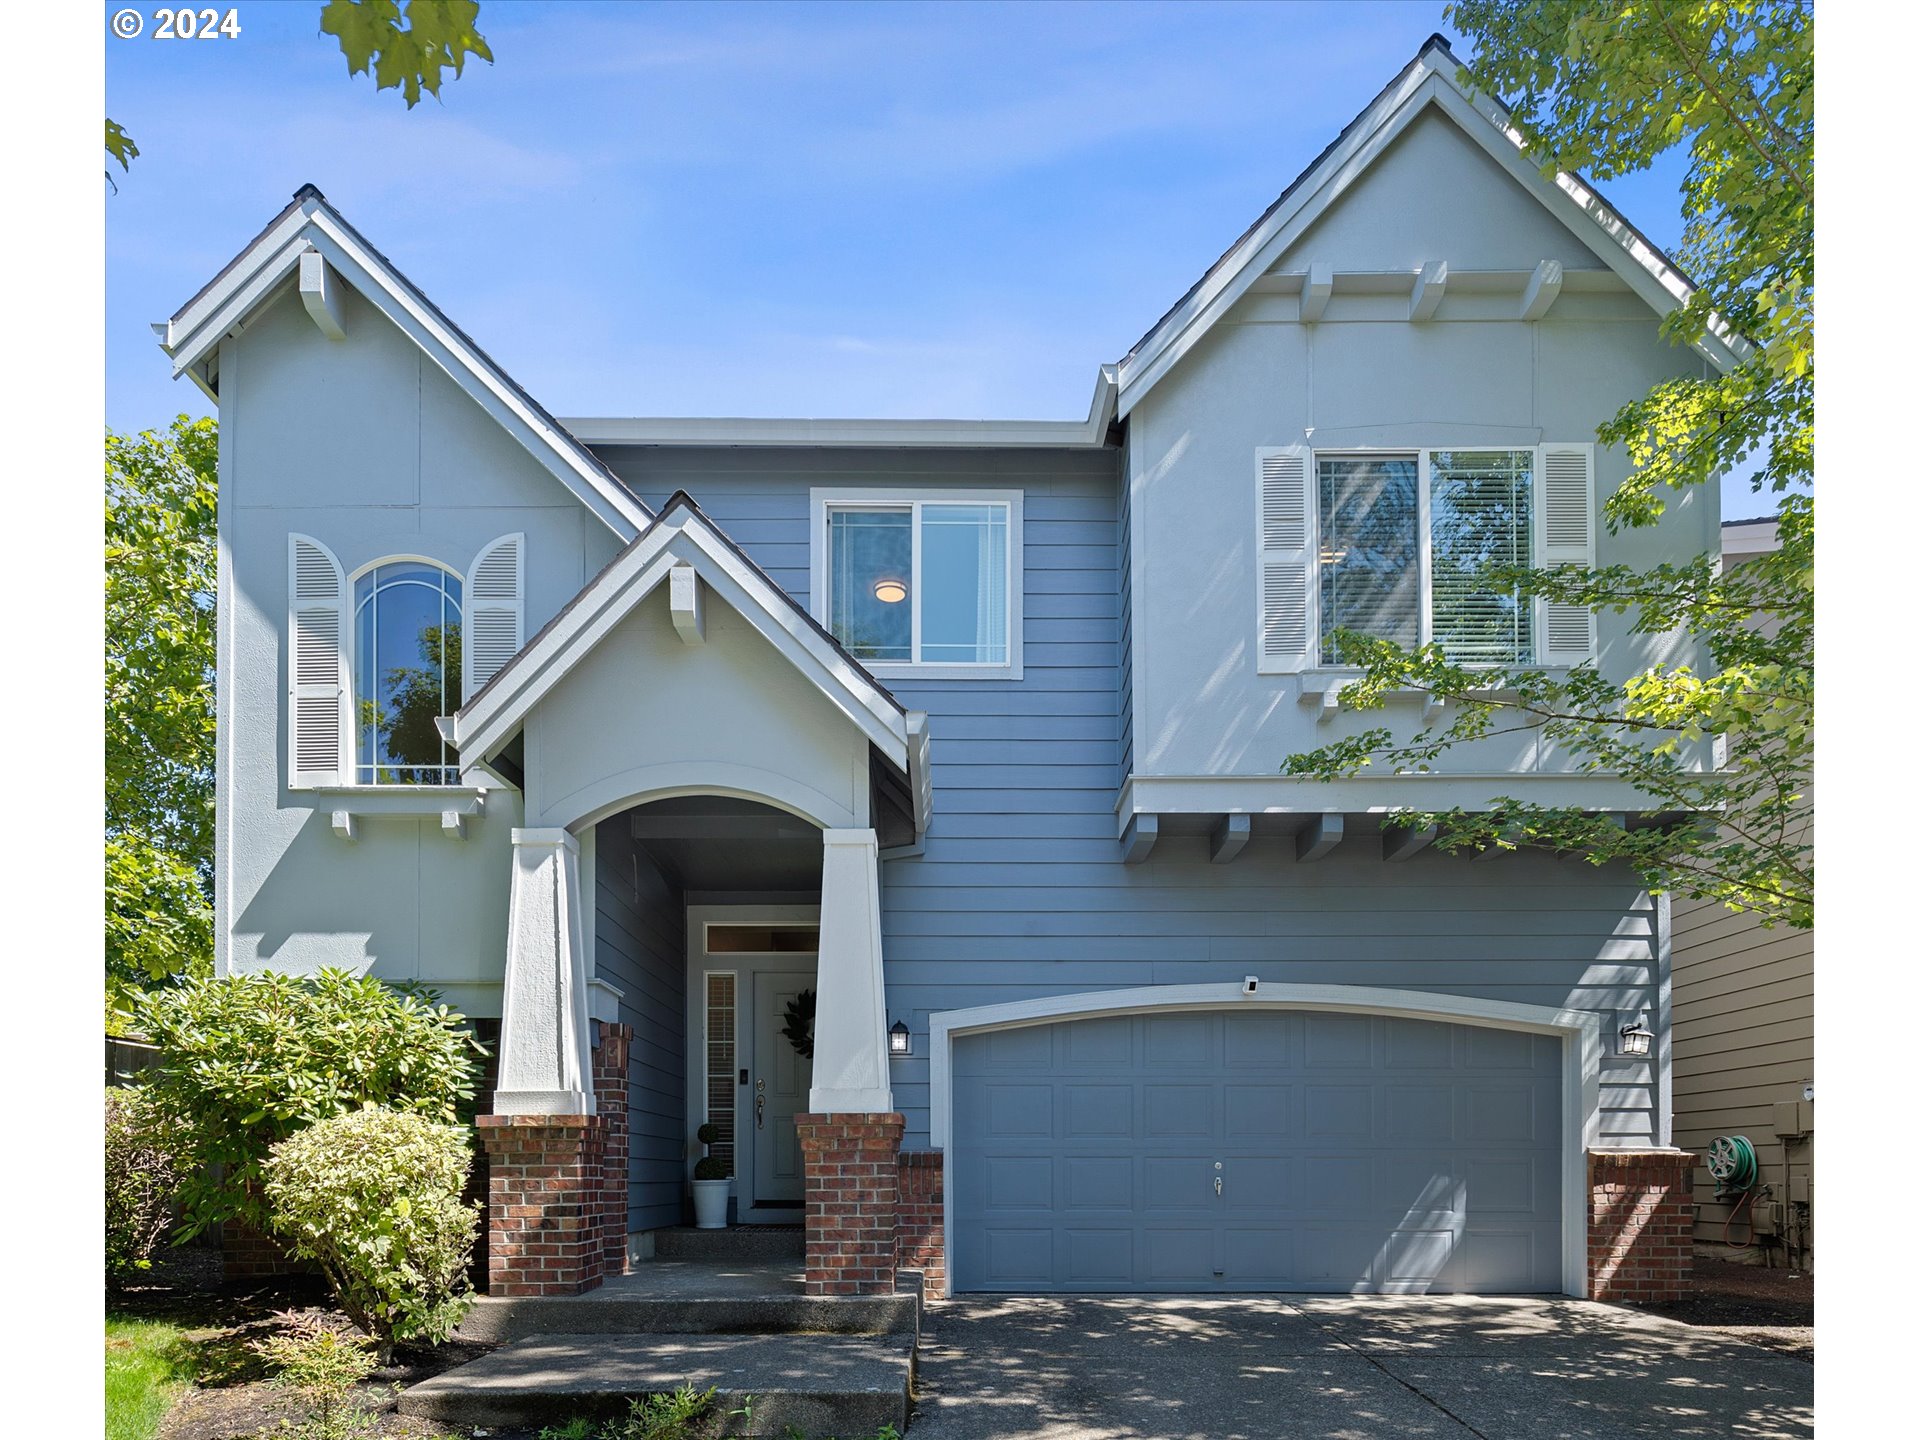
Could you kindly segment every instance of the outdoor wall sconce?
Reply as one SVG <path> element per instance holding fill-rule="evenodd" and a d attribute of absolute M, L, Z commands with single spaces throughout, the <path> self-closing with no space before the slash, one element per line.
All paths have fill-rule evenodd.
<path fill-rule="evenodd" d="M 876 599 L 885 604 L 897 604 L 906 599 L 908 592 L 904 579 L 892 576 L 883 576 L 874 582 L 873 593 Z"/>
<path fill-rule="evenodd" d="M 1644 1057 L 1651 1053 L 1653 1033 L 1636 1017 L 1619 1030 L 1619 1054 L 1629 1057 Z"/>
<path fill-rule="evenodd" d="M 896 1021 L 890 1028 L 888 1034 L 888 1049 L 891 1057 L 909 1056 L 912 1052 L 912 1042 L 910 1030 L 904 1021 Z"/>

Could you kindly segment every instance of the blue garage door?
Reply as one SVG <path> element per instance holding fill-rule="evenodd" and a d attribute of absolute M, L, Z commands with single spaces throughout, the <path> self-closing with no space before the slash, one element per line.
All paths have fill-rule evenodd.
<path fill-rule="evenodd" d="M 1536 1293 L 1561 1291 L 1561 1042 L 1555 1037 L 1457 1024 L 1329 1013 L 1243 1010 L 1087 1019 L 958 1038 L 953 1048 L 952 1262 L 957 1290 L 1030 1292 L 1257 1291 Z"/>

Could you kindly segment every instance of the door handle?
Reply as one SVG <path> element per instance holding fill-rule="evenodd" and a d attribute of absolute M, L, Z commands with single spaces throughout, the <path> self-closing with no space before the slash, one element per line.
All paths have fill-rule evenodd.
<path fill-rule="evenodd" d="M 755 1105 L 755 1119 L 756 1129 L 762 1129 L 764 1125 L 764 1109 L 765 1105 L 764 1080 L 756 1082 Z"/>
<path fill-rule="evenodd" d="M 1216 1196 L 1220 1196 L 1223 1192 L 1223 1175 L 1219 1172 L 1223 1171 L 1223 1162 L 1216 1161 L 1214 1168 L 1216 1173 L 1213 1178 L 1213 1186 Z"/>
<path fill-rule="evenodd" d="M 1213 1186 L 1216 1196 L 1223 1194 L 1223 1179 L 1221 1175 L 1216 1174 L 1213 1179 Z"/>

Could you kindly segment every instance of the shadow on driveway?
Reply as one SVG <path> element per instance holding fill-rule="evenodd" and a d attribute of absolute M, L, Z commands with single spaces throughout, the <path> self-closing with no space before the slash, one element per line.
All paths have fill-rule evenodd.
<path fill-rule="evenodd" d="M 1800 1437 L 1812 1434 L 1812 1365 L 1733 1340 L 1699 1335 L 1670 1320 L 1591 1302 L 1544 1299 L 1333 1297 L 970 1297 L 928 1307 L 923 1323 L 918 1390 L 910 1440 L 1176 1440 L 1266 1440 L 1293 1436 L 1348 1440 L 1397 1440 L 1401 1437 L 1498 1440 L 1624 1440 L 1628 1437 Z"/>

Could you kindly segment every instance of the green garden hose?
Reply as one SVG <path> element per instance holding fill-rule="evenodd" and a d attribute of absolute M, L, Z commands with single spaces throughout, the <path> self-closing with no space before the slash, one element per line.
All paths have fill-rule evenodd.
<path fill-rule="evenodd" d="M 1718 1136 L 1709 1145 L 1706 1163 L 1720 1194 L 1748 1192 L 1756 1188 L 1759 1178 L 1757 1159 L 1751 1142 L 1744 1135 Z"/>

